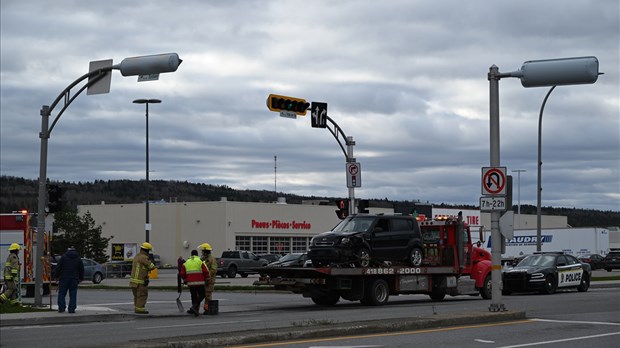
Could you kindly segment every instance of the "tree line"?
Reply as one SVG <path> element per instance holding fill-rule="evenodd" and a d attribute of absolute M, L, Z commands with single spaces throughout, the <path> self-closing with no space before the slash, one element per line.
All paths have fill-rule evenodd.
<path fill-rule="evenodd" d="M 285 197 L 287 202 L 291 204 L 299 204 L 304 200 L 324 200 L 333 203 L 340 198 L 332 197 L 304 196 L 264 190 L 237 190 L 224 185 L 216 185 L 183 181 L 150 180 L 149 185 L 149 191 L 150 201 L 183 202 L 208 201 L 215 201 L 225 197 L 230 201 L 255 202 L 274 202 L 279 197 Z M 50 182 L 58 185 L 63 191 L 62 202 L 65 207 L 75 210 L 78 205 L 91 205 L 103 202 L 108 204 L 139 203 L 145 200 L 146 180 L 96 180 L 92 182 Z M 38 184 L 36 180 L 7 176 L 0 176 L 0 212 L 5 213 L 23 209 L 27 209 L 33 212 L 37 212 Z M 574 227 L 599 227 L 620 226 L 620 211 L 603 211 L 590 209 L 555 207 L 542 207 L 542 214 L 567 216 L 568 224 Z M 394 201 L 385 199 L 368 199 L 370 207 L 392 208 L 396 205 L 416 204 L 412 201 Z M 447 203 L 427 203 L 439 208 L 474 209 L 479 207 L 472 205 L 451 205 Z M 521 204 L 521 214 L 536 214 L 536 206 Z M 517 211 L 516 204 L 512 210 Z"/>

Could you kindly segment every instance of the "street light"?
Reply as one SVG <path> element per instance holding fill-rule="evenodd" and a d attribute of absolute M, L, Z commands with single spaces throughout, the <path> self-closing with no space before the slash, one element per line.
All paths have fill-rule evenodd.
<path fill-rule="evenodd" d="M 566 58 L 531 61 L 524 62 L 520 70 L 507 73 L 501 73 L 496 65 L 491 66 L 488 74 L 490 97 L 490 161 L 491 167 L 500 167 L 499 127 L 499 82 L 500 78 L 513 77 L 520 78 L 523 87 L 538 87 L 549 86 L 553 87 L 547 95 L 558 85 L 590 84 L 596 82 L 599 74 L 598 70 L 599 62 L 595 56 L 586 57 Z M 491 211 L 492 267 L 492 297 L 489 311 L 502 311 L 506 309 L 501 302 L 501 247 L 503 240 L 499 228 L 499 222 L 501 215 L 501 211 Z M 540 208 L 538 214 L 537 248 L 540 252 L 540 241 L 541 237 L 540 224 Z"/>
<path fill-rule="evenodd" d="M 110 83 L 109 77 L 112 70 L 119 70 L 123 76 L 150 75 L 156 75 L 160 73 L 173 72 L 177 70 L 182 61 L 176 53 L 154 55 L 125 58 L 120 64 L 112 65 L 112 60 L 91 62 L 89 72 L 78 78 L 63 90 L 50 106 L 43 105 L 40 112 L 41 117 L 41 130 L 39 134 L 40 142 L 40 163 L 38 195 L 37 235 L 36 240 L 37 246 L 43 246 L 44 241 L 47 192 L 46 188 L 47 178 L 47 168 L 48 140 L 53 129 L 60 117 L 69 106 L 83 91 L 97 86 L 89 94 L 109 93 L 109 88 L 98 86 L 98 83 Z M 40 306 L 42 302 L 41 294 L 43 273 L 43 247 L 36 247 L 35 260 L 36 264 L 35 275 L 35 298 L 34 305 Z M 50 128 L 48 121 L 54 108 L 62 101 L 64 101 L 62 108 L 55 118 Z M 71 90 L 84 80 L 88 81 L 73 94 Z"/>
<path fill-rule="evenodd" d="M 517 229 L 521 228 L 520 227 L 520 222 L 521 216 L 520 218 L 521 213 L 520 206 L 520 176 L 522 172 L 526 172 L 527 171 L 522 169 L 518 169 L 516 170 L 512 170 L 512 172 L 514 172 L 518 173 L 517 183 L 518 185 L 518 209 L 517 213 L 518 217 L 517 222 Z"/>
<path fill-rule="evenodd" d="M 162 102 L 158 99 L 137 99 L 132 101 L 133 103 L 140 104 L 145 104 L 146 108 L 146 171 L 146 201 L 145 236 L 145 241 L 149 243 L 149 233 L 151 229 L 149 218 L 149 120 L 148 122 L 149 114 L 149 104 L 157 104 Z"/>

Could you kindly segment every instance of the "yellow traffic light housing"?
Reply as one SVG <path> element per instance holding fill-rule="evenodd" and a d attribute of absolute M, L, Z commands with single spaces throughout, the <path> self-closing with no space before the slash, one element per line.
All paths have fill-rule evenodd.
<path fill-rule="evenodd" d="M 293 112 L 298 115 L 306 116 L 306 112 L 310 105 L 305 99 L 278 95 L 270 94 L 267 100 L 267 105 L 269 110 L 277 112 L 285 111 L 289 111 Z"/>

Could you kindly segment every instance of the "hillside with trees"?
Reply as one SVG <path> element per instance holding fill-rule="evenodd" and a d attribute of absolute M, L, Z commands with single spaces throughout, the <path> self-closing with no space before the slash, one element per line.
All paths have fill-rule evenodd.
<path fill-rule="evenodd" d="M 215 201 L 225 197 L 230 201 L 259 202 L 274 202 L 279 197 L 285 197 L 287 202 L 291 204 L 299 204 L 304 200 L 328 200 L 332 202 L 343 197 L 329 197 L 301 196 L 280 192 L 276 193 L 265 190 L 236 190 L 224 185 L 221 186 L 183 181 L 173 181 L 153 180 L 149 182 L 150 201 L 180 202 Z M 62 200 L 65 206 L 74 209 L 79 205 L 90 205 L 104 202 L 108 204 L 135 203 L 144 202 L 145 180 L 136 181 L 128 180 L 97 180 L 93 182 L 78 183 L 64 182 L 52 182 L 60 187 L 63 191 Z M 24 209 L 37 212 L 38 185 L 36 180 L 5 176 L 0 176 L 0 212 L 4 213 Z M 620 211 L 602 211 L 589 209 L 544 207 L 541 212 L 545 215 L 556 215 L 567 216 L 569 224 L 574 227 L 599 227 L 620 226 Z M 408 201 L 392 201 L 385 199 L 369 199 L 370 207 L 381 207 L 392 208 L 396 204 L 414 204 Z M 431 203 L 433 206 L 443 208 L 477 209 L 477 206 L 457 206 L 444 203 Z M 521 205 L 521 214 L 536 214 L 536 207 L 531 205 Z M 513 210 L 517 212 L 517 207 L 513 205 Z"/>

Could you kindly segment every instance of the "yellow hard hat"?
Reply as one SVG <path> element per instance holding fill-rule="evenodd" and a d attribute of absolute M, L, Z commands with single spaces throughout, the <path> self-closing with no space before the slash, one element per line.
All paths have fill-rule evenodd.
<path fill-rule="evenodd" d="M 143 244 L 142 242 L 141 248 L 147 250 L 153 250 L 153 246 L 149 243 L 148 242 L 144 242 Z"/>
<path fill-rule="evenodd" d="M 22 249 L 21 248 L 21 246 L 17 243 L 12 243 L 9 247 L 9 251 L 18 250 Z"/>
<path fill-rule="evenodd" d="M 200 251 L 201 250 L 205 250 L 212 251 L 212 248 L 210 244 L 208 243 L 204 243 L 199 246 Z"/>

